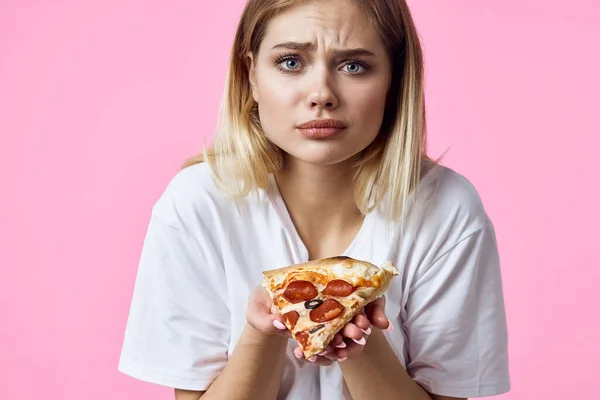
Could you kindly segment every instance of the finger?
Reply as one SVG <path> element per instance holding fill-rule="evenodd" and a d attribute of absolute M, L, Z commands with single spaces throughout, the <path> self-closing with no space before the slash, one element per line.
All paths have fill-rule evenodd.
<path fill-rule="evenodd" d="M 330 354 L 328 349 L 327 349 L 322 352 L 318 354 L 317 361 L 316 359 L 315 363 L 322 366 L 327 366 L 331 364 L 336 359 L 331 359 L 331 354 Z"/>
<path fill-rule="evenodd" d="M 284 321 L 284 317 L 280 315 L 272 314 L 268 317 L 271 321 L 271 325 L 272 329 L 271 329 L 270 333 L 279 335 L 284 336 L 290 338 L 292 337 L 291 331 L 285 326 Z"/>
<path fill-rule="evenodd" d="M 250 322 L 253 327 L 263 332 L 270 332 L 274 327 L 270 325 L 272 325 L 272 319 L 269 318 L 270 314 L 268 310 L 262 302 L 253 301 L 248 303 L 246 315 L 248 322 Z"/>
<path fill-rule="evenodd" d="M 330 359 L 324 356 L 330 354 L 324 351 L 318 355 L 313 356 L 305 359 L 301 350 L 298 346 L 294 350 L 294 355 L 296 358 L 305 362 L 313 363 L 322 366 L 327 366 L 331 365 L 335 361 L 337 361 L 337 358 Z"/>
<path fill-rule="evenodd" d="M 265 288 L 261 286 L 257 286 L 251 293 L 249 297 L 249 302 L 252 301 L 264 304 L 269 308 L 273 303 L 273 301 L 269 293 Z"/>
<path fill-rule="evenodd" d="M 267 315 L 270 314 L 269 309 L 266 305 L 266 304 L 260 301 L 251 301 L 248 303 L 247 314 L 262 317 Z"/>
<path fill-rule="evenodd" d="M 307 359 L 306 359 L 302 350 L 300 347 L 295 347 L 293 351 L 295 357 L 298 359 L 303 361 L 314 362 L 318 359 L 317 355 L 312 356 Z"/>
<path fill-rule="evenodd" d="M 284 317 L 280 314 L 271 314 L 269 309 L 263 303 L 255 302 L 251 302 L 248 306 L 247 319 L 255 329 L 267 334 L 273 334 L 287 336 L 291 336 L 291 332 L 286 327 L 284 323 Z"/>
<path fill-rule="evenodd" d="M 344 340 L 343 336 L 339 333 L 337 333 L 326 348 L 327 353 L 325 357 L 333 361 L 337 361 L 338 357 L 336 352 L 338 349 L 345 348 L 347 345 Z"/>
<path fill-rule="evenodd" d="M 320 366 L 328 366 L 332 364 L 332 363 L 337 360 L 332 360 L 328 358 L 320 356 L 319 356 L 315 362 L 314 363 Z"/>
<path fill-rule="evenodd" d="M 348 323 L 343 329 L 342 331 L 342 335 L 347 338 L 351 339 L 356 343 L 362 345 L 366 343 L 365 337 L 364 339 L 363 333 L 359 327 L 352 323 Z"/>
<path fill-rule="evenodd" d="M 370 327 L 371 325 L 368 319 L 365 315 L 359 314 L 358 315 L 354 317 L 353 322 L 365 335 L 370 335 L 371 331 Z"/>
<path fill-rule="evenodd" d="M 351 341 L 349 341 L 346 348 L 342 349 L 337 349 L 336 354 L 338 361 L 345 361 L 345 359 L 358 355 L 363 351 L 364 347 L 365 346 L 363 346 Z"/>
<path fill-rule="evenodd" d="M 385 314 L 385 297 L 382 296 L 376 300 L 366 306 L 366 314 L 371 324 L 376 327 L 380 329 L 386 329 L 391 324 Z"/>
<path fill-rule="evenodd" d="M 328 346 L 326 349 L 327 353 L 322 356 L 332 361 L 338 361 L 339 357 L 338 352 L 342 349 L 343 349 L 347 348 L 347 344 L 344 342 L 342 342 L 344 346 L 340 347 Z M 347 340 L 350 341 L 350 339 Z"/>
<path fill-rule="evenodd" d="M 346 347 L 343 337 L 340 333 L 337 333 L 334 337 L 330 343 L 330 346 L 344 348 L 342 347 Z"/>
<path fill-rule="evenodd" d="M 272 305 L 270 311 L 272 316 L 274 316 L 273 323 L 274 327 L 276 328 L 287 336 L 291 337 L 291 333 L 285 325 L 286 318 L 281 314 L 280 315 L 280 310 L 274 305 Z"/>
<path fill-rule="evenodd" d="M 285 325 L 283 320 L 281 319 L 276 315 L 272 315 L 272 325 L 277 329 L 280 331 L 284 331 L 288 329 L 287 328 Z"/>
<path fill-rule="evenodd" d="M 331 361 L 337 361 L 338 357 L 337 356 L 337 351 L 336 353 L 337 348 L 330 346 L 327 349 L 327 353 L 323 355 L 321 355 L 325 358 L 326 358 Z"/>

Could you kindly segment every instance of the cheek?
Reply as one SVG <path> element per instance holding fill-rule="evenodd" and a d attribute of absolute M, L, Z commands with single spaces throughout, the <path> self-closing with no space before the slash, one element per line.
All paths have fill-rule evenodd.
<path fill-rule="evenodd" d="M 290 85 L 283 85 L 281 81 L 265 79 L 258 85 L 259 99 L 259 115 L 263 128 L 267 134 L 280 131 L 283 128 L 293 123 L 293 118 L 292 111 L 298 100 L 298 92 Z"/>
<path fill-rule="evenodd" d="M 382 90 L 374 90 L 362 91 L 360 95 L 354 96 L 350 99 L 351 102 L 350 109 L 354 111 L 355 121 L 364 126 L 379 125 L 381 122 L 385 109 L 387 92 L 382 87 Z"/>
<path fill-rule="evenodd" d="M 259 77 L 257 84 L 260 102 L 259 103 L 266 109 L 287 109 L 287 105 L 294 103 L 298 97 L 298 92 L 294 87 L 294 83 L 289 80 L 283 79 L 279 76 L 274 76 L 271 74 L 264 74 Z"/>

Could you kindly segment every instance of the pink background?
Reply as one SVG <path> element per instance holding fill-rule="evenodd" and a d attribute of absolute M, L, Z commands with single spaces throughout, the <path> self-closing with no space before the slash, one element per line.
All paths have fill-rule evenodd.
<path fill-rule="evenodd" d="M 193 0 L 153 1 L 126 0 L 66 1 L 3 0 L 0 4 L 0 234 L 1 244 L 0 399 L 170 399 L 170 391 L 121 376 L 116 369 L 139 253 L 151 206 L 184 158 L 196 152 L 206 135 L 212 134 L 223 84 L 230 43 L 243 4 L 242 0 L 213 2 Z M 445 163 L 463 173 L 477 186 L 497 229 L 503 265 L 509 323 L 513 391 L 501 399 L 580 399 L 597 397 L 600 350 L 600 259 L 597 254 L 600 220 L 596 153 L 600 144 L 599 7 L 597 0 L 550 1 L 496 0 L 412 1 L 411 5 L 424 42 L 427 59 L 429 120 L 432 155 L 439 155 L 450 146 Z"/>

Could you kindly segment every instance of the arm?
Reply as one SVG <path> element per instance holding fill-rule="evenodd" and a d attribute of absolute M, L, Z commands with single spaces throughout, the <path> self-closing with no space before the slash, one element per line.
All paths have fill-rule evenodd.
<path fill-rule="evenodd" d="M 364 350 L 358 355 L 340 363 L 343 375 L 353 399 L 358 400 L 373 398 L 373 387 L 377 388 L 378 398 L 385 400 L 389 399 L 416 400 L 461 400 L 457 398 L 430 395 L 410 377 L 397 358 L 382 331 L 374 328 L 373 332 L 366 344 Z"/>
<path fill-rule="evenodd" d="M 267 291 L 259 285 L 250 295 L 246 316 L 247 322 L 231 356 L 222 371 L 205 392 L 190 392 L 175 390 L 176 400 L 206 400 L 227 398 L 229 400 L 262 399 L 271 400 L 278 396 L 285 360 L 285 354 L 290 333 L 283 325 L 283 315 L 271 313 L 272 301 Z M 280 321 L 277 329 L 276 320 Z"/>
<path fill-rule="evenodd" d="M 259 332 L 247 324 L 225 368 L 206 392 L 198 392 L 175 390 L 175 400 L 206 400 L 227 398 L 232 400 L 259 399 L 266 399 L 270 400 L 276 397 L 280 386 L 285 358 L 285 354 L 288 338 L 283 336 L 269 335 Z"/>
<path fill-rule="evenodd" d="M 489 224 L 465 237 L 436 257 L 434 262 L 414 278 L 405 307 L 406 311 L 402 325 L 407 335 L 409 361 L 405 370 L 383 333 L 375 328 L 362 354 L 341 363 L 344 378 L 355 400 L 370 398 L 369 388 L 376 387 L 382 398 L 400 398 L 406 400 L 446 400 L 459 398 L 492 396 L 506 392 L 510 388 L 507 357 L 507 334 L 498 257 L 493 228 Z M 377 316 L 374 309 L 370 321 L 383 318 L 383 308 L 378 307 Z M 445 393 L 447 397 L 428 393 L 432 392 Z M 378 323 L 379 328 L 386 325 Z"/>
<path fill-rule="evenodd" d="M 192 391 L 175 389 L 175 400 L 197 400 L 201 398 L 205 392 L 203 391 Z"/>
<path fill-rule="evenodd" d="M 289 334 L 286 330 L 278 330 L 273 324 L 275 319 L 283 320 L 283 316 L 272 314 L 270 310 L 272 302 L 267 291 L 262 287 L 250 296 L 246 315 L 248 323 L 237 342 L 233 353 L 229 354 L 231 314 L 221 289 L 225 278 L 215 251 L 207 244 L 195 243 L 179 227 L 166 224 L 161 218 L 153 217 L 145 242 L 127 326 L 119 370 L 138 379 L 177 389 L 175 395 L 177 400 L 198 399 L 274 399 L 279 389 Z"/>
<path fill-rule="evenodd" d="M 207 400 L 227 398 L 233 400 L 251 400 L 260 399 L 271 400 L 277 397 L 281 381 L 288 338 L 283 336 L 269 335 L 259 332 L 247 323 L 232 355 L 223 371 L 202 397 L 203 400 Z"/>

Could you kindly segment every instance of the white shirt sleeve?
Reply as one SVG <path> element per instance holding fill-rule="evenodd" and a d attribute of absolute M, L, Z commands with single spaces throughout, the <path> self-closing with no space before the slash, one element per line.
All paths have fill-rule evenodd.
<path fill-rule="evenodd" d="M 507 349 L 507 330 L 499 260 L 494 228 L 488 220 L 485 225 L 476 231 L 468 233 L 450 248 L 441 250 L 429 267 L 421 272 L 410 285 L 407 300 L 404 326 L 408 339 L 408 353 L 407 372 L 429 392 L 440 395 L 471 398 L 489 396 L 507 392 L 510 388 Z"/>
<path fill-rule="evenodd" d="M 189 390 L 206 390 L 226 365 L 230 329 L 229 312 L 221 286 L 225 282 L 221 265 L 213 248 L 208 244 L 192 238 L 180 227 L 166 219 L 153 214 L 144 243 L 137 276 L 118 369 L 123 373 L 144 381 L 175 388 Z"/>

